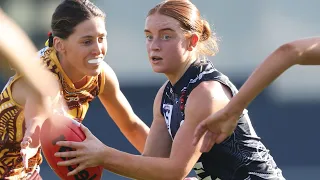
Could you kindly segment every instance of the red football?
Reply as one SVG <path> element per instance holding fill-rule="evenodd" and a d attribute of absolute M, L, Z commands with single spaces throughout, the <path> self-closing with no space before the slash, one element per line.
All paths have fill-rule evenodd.
<path fill-rule="evenodd" d="M 56 145 L 56 142 L 64 140 L 81 142 L 86 139 L 85 135 L 80 128 L 80 123 L 72 119 L 62 115 L 54 115 L 54 116 L 46 120 L 43 125 L 41 129 L 41 133 L 40 138 L 42 151 L 45 158 L 47 162 L 53 170 L 61 179 L 66 180 L 77 180 L 84 179 L 93 180 L 97 180 L 101 179 L 103 171 L 103 167 L 93 167 L 85 169 L 81 171 L 76 175 L 72 176 L 67 176 L 67 173 L 70 172 L 78 166 L 57 166 L 57 162 L 69 159 L 67 158 L 54 157 L 54 153 L 59 152 L 71 151 L 74 149 L 67 147 L 61 147 Z"/>

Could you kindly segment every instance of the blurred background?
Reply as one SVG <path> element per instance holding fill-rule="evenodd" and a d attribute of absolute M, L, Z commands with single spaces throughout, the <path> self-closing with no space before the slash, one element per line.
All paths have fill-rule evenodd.
<path fill-rule="evenodd" d="M 228 75 L 235 85 L 239 88 L 255 68 L 259 64 L 274 50 L 283 43 L 300 38 L 319 35 L 320 30 L 319 15 L 320 0 L 283 0 L 255 1 L 251 0 L 241 1 L 191 0 L 201 12 L 203 17 L 210 23 L 220 39 L 220 51 L 217 56 L 210 58 L 219 70 Z M 317 133 L 320 126 L 319 108 L 320 94 L 320 81 L 315 79 L 320 77 L 319 67 L 303 67 L 297 66 L 292 68 L 284 74 L 262 93 L 248 108 L 251 119 L 256 131 L 273 156 L 286 178 L 290 180 L 311 179 L 320 179 L 320 144 Z M 152 121 L 152 110 L 153 100 L 158 89 L 165 80 L 164 76 L 153 72 L 147 58 L 144 35 L 144 22 L 148 10 L 161 1 L 159 0 L 93 0 L 107 14 L 108 50 L 106 61 L 115 71 L 119 79 L 122 90 L 139 116 L 150 126 Z M 0 0 L 0 7 L 25 30 L 39 49 L 43 47 L 50 29 L 50 22 L 52 13 L 61 0 Z M 109 146 L 131 153 L 139 154 L 123 136 L 105 111 L 99 100 L 94 100 L 84 122 L 99 139 Z M 41 175 L 46 180 L 58 179 L 45 162 L 41 167 Z M 105 171 L 102 179 L 122 180 L 126 178 Z M 4 87 L 8 77 L 3 76 L 0 80 L 0 88 Z"/>

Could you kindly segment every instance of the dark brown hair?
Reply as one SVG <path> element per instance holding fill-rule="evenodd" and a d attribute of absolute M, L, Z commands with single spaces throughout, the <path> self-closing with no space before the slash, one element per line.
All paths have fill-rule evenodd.
<path fill-rule="evenodd" d="M 96 6 L 91 2 L 88 0 L 65 0 L 59 4 L 52 16 L 51 24 L 51 28 L 54 36 L 61 37 L 59 38 L 65 39 L 69 37 L 73 32 L 75 27 L 82 22 L 89 19 L 94 17 L 98 17 L 105 18 L 105 13 L 102 11 Z"/>

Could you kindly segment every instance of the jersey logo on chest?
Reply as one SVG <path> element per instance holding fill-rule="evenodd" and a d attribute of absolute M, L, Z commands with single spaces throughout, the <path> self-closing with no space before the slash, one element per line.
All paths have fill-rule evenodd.
<path fill-rule="evenodd" d="M 171 125 L 171 120 L 173 109 L 173 105 L 169 104 L 163 104 L 164 116 L 168 131 L 171 137 L 172 137 L 170 123 Z"/>

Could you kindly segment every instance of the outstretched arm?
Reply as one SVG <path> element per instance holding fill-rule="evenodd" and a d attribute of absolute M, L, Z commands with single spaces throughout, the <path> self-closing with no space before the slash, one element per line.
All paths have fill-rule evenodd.
<path fill-rule="evenodd" d="M 11 19 L 0 9 L 0 66 L 5 62 L 4 60 L 8 61 L 19 73 L 23 74 L 25 78 L 21 79 L 20 83 L 15 83 L 16 89 L 19 84 L 23 90 L 19 96 L 23 96 L 26 97 L 24 106 L 26 127 L 24 137 L 21 144 L 21 153 L 26 169 L 28 166 L 28 159 L 35 155 L 40 144 L 39 139 L 39 130 L 42 124 L 43 120 L 49 116 L 51 112 L 52 99 L 56 96 L 59 91 L 59 87 L 58 83 L 52 74 L 42 67 L 38 58 L 37 51 L 34 45 L 22 29 Z"/>
<path fill-rule="evenodd" d="M 112 119 L 116 124 L 124 135 L 137 150 L 141 153 L 143 152 L 146 140 L 149 132 L 149 128 L 134 112 L 130 104 L 120 89 L 118 80 L 114 72 L 108 64 L 104 63 L 103 66 L 105 77 L 105 84 L 103 92 L 99 96 L 100 100 L 106 109 L 108 113 Z"/>
<path fill-rule="evenodd" d="M 24 74 L 28 81 L 29 81 L 32 88 L 36 89 L 37 93 L 39 93 L 43 96 L 51 95 L 55 95 L 59 88 L 58 84 L 52 75 L 41 66 L 38 59 L 37 52 L 36 48 L 23 30 L 11 19 L 3 12 L 0 7 L 0 23 L 1 21 L 0 30 L 0 65 L 4 62 L 3 60 L 9 61 L 11 65 L 21 73 Z M 51 84 L 50 88 L 48 88 L 48 84 Z"/>
<path fill-rule="evenodd" d="M 235 111 L 241 113 L 258 94 L 262 92 L 264 88 L 270 84 L 285 71 L 292 66 L 297 64 L 302 65 L 320 65 L 320 37 L 311 38 L 298 40 L 285 44 L 280 47 L 269 56 L 265 60 L 252 74 L 244 84 L 241 88 L 239 92 L 230 102 L 228 106 Z"/>
<path fill-rule="evenodd" d="M 201 137 L 207 132 L 213 133 L 215 136 L 206 135 L 201 151 L 206 152 L 210 150 L 213 146 L 205 146 L 206 142 L 213 141 L 216 143 L 220 143 L 234 131 L 240 116 L 244 110 L 257 95 L 263 91 L 263 89 L 273 82 L 278 77 L 290 67 L 297 64 L 302 65 L 320 65 L 320 37 L 315 37 L 313 38 L 302 39 L 287 43 L 281 46 L 265 59 L 261 65 L 252 73 L 248 79 L 240 89 L 238 94 L 233 97 L 226 107 L 216 113 L 212 114 L 201 123 L 200 123 L 195 132 L 194 141 L 194 145 L 198 142 Z"/>

